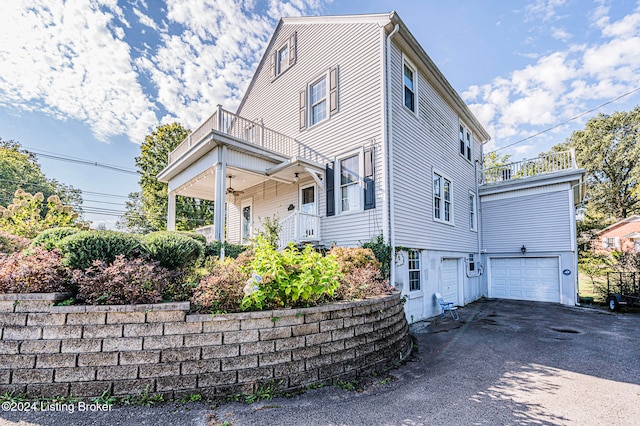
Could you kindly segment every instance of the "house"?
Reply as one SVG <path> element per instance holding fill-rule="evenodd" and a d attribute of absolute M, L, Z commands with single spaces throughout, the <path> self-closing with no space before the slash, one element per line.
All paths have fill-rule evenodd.
<path fill-rule="evenodd" d="M 640 253 L 640 215 L 634 215 L 621 220 L 597 232 L 595 238 L 592 242 L 592 246 L 595 251 L 600 252 L 622 251 L 629 253 Z"/>
<path fill-rule="evenodd" d="M 175 227 L 175 195 L 210 199 L 227 208 L 216 210 L 212 228 L 213 239 L 245 244 L 268 217 L 279 221 L 281 247 L 289 242 L 354 246 L 382 235 L 393 248 L 391 280 L 406 297 L 405 310 L 410 321 L 433 316 L 440 310 L 433 296 L 436 291 L 460 306 L 484 296 L 575 303 L 576 279 L 575 221 L 572 189 L 582 176 L 572 152 L 559 153 L 540 159 L 483 171 L 483 145 L 491 138 L 395 12 L 369 15 L 283 18 L 279 23 L 243 99 L 235 114 L 220 107 L 169 155 L 168 165 L 157 177 L 169 186 L 168 229 Z"/>

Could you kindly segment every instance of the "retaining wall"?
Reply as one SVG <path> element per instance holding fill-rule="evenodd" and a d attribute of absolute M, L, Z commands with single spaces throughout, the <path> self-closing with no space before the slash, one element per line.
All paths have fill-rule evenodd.
<path fill-rule="evenodd" d="M 65 296 L 46 294 L 0 295 L 0 394 L 9 391 L 35 396 L 100 396 L 106 389 L 113 395 L 134 394 L 147 391 L 175 398 L 192 393 L 198 393 L 208 397 L 255 391 L 260 384 L 275 381 L 281 390 L 292 390 L 316 383 L 350 379 L 373 370 L 380 371 L 403 359 L 411 349 L 407 323 L 398 292 L 392 295 L 352 302 L 343 302 L 309 308 L 216 315 L 188 314 L 190 303 L 114 306 L 51 306 L 55 300 L 63 300 Z"/>

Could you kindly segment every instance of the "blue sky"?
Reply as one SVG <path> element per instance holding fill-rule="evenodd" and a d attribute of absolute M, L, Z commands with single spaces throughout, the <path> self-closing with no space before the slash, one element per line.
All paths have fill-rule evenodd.
<path fill-rule="evenodd" d="M 235 110 L 280 16 L 357 14 L 396 11 L 493 137 L 485 151 L 507 146 L 555 126 L 618 97 L 624 97 L 582 117 L 502 151 L 527 159 L 563 141 L 592 115 L 630 109 L 640 103 L 640 92 L 622 96 L 640 88 L 640 0 L 540 0 L 518 1 L 490 0 L 392 0 L 343 1 L 305 0 L 140 0 L 127 2 L 112 0 L 26 0 L 4 3 L 0 37 L 0 138 L 17 140 L 27 148 L 134 170 L 134 158 L 145 135 L 158 125 L 177 121 L 192 129 L 211 114 L 216 104 Z M 40 157 L 45 175 L 83 190 L 88 219 L 112 228 L 129 192 L 138 190 L 136 175 Z"/>

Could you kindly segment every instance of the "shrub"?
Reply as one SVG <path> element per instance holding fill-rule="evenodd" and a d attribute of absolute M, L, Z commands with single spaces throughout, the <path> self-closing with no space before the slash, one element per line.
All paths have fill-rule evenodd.
<path fill-rule="evenodd" d="M 348 274 L 356 268 L 360 268 L 369 265 L 373 265 L 376 269 L 380 270 L 380 263 L 376 258 L 372 250 L 368 248 L 335 247 L 334 247 L 329 250 L 328 254 L 334 256 L 339 264 L 340 270 L 343 274 Z"/>
<path fill-rule="evenodd" d="M 0 230 L 0 253 L 10 254 L 24 250 L 29 244 L 29 240 L 23 237 L 11 234 L 7 232 Z"/>
<path fill-rule="evenodd" d="M 225 257 L 236 258 L 243 252 L 249 248 L 247 246 L 228 243 L 226 242 L 224 243 L 225 251 Z M 220 241 L 216 241 L 211 243 L 206 246 L 205 253 L 206 257 L 219 257 L 220 251 L 222 244 Z"/>
<path fill-rule="evenodd" d="M 336 291 L 336 298 L 344 300 L 363 299 L 368 297 L 385 294 L 387 294 L 394 289 L 388 285 L 388 281 L 383 280 L 380 270 L 372 264 L 367 265 L 354 268 L 347 274 L 345 275 Z"/>
<path fill-rule="evenodd" d="M 177 234 L 186 236 L 192 238 L 206 246 L 207 243 L 206 238 L 203 234 L 198 233 L 194 231 L 173 231 Z"/>
<path fill-rule="evenodd" d="M 94 305 L 119 304 L 133 304 L 156 303 L 161 302 L 163 293 L 167 287 L 172 285 L 178 277 L 178 273 L 160 266 L 158 262 L 153 262 L 142 258 L 128 259 L 119 254 L 110 266 L 103 260 L 95 260 L 92 265 L 85 271 L 78 270 L 74 271 L 73 278 L 78 286 L 77 300 Z"/>
<path fill-rule="evenodd" d="M 57 247 L 58 242 L 70 235 L 72 235 L 80 231 L 80 229 L 75 227 L 58 227 L 45 230 L 40 233 L 33 239 L 31 243 L 31 247 L 39 246 L 44 248 L 48 250 L 52 250 Z"/>
<path fill-rule="evenodd" d="M 63 266 L 61 254 L 57 250 L 50 251 L 37 247 L 27 253 L 14 253 L 9 256 L 0 256 L 0 293 L 43 293 L 69 291 L 71 287 L 71 272 Z"/>
<path fill-rule="evenodd" d="M 204 250 L 204 245 L 195 239 L 175 232 L 167 231 L 159 231 L 148 234 L 143 237 L 143 251 L 149 255 L 154 260 L 158 261 L 162 266 L 173 269 L 182 269 L 192 267 L 203 256 Z"/>
<path fill-rule="evenodd" d="M 218 260 L 211 274 L 201 279 L 198 285 L 194 290 L 191 301 L 200 312 L 209 313 L 216 313 L 235 312 L 239 311 L 244 294 L 243 289 L 249 277 L 247 273 L 243 272 L 237 260 L 229 259 L 225 259 L 225 261 Z"/>
<path fill-rule="evenodd" d="M 242 268 L 245 272 L 252 275 L 253 279 L 247 284 L 241 306 L 243 310 L 258 310 L 268 308 L 274 308 L 296 306 L 310 306 L 316 304 L 327 296 L 333 296 L 341 277 L 338 263 L 333 255 L 322 256 L 308 244 L 302 252 L 291 244 L 286 250 L 279 252 L 275 250 L 268 239 L 258 235 L 255 244 L 255 253 L 253 259 L 247 265 Z"/>
<path fill-rule="evenodd" d="M 139 236 L 133 234 L 129 234 L 113 231 L 80 231 L 61 240 L 58 245 L 63 255 L 65 264 L 74 269 L 85 269 L 91 266 L 93 261 L 100 260 L 109 263 L 113 262 L 118 255 L 129 257 L 136 255 L 139 251 L 141 245 Z"/>
<path fill-rule="evenodd" d="M 391 255 L 391 246 L 384 242 L 384 238 L 382 234 L 379 234 L 374 240 L 367 242 L 361 244 L 361 247 L 371 249 L 376 258 L 380 264 L 380 268 L 382 275 L 383 279 L 389 279 L 390 275 Z"/>

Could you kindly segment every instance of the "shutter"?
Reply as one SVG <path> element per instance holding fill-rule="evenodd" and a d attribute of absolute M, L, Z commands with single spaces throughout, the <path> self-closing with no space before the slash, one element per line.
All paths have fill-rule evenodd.
<path fill-rule="evenodd" d="M 326 216 L 335 216 L 335 201 L 334 178 L 334 161 L 326 165 L 325 179 L 326 193 Z"/>
<path fill-rule="evenodd" d="M 300 130 L 302 130 L 306 128 L 306 89 L 304 89 L 299 92 L 299 124 Z"/>
<path fill-rule="evenodd" d="M 276 59 L 277 51 L 270 56 L 270 75 L 273 80 L 276 76 Z"/>
<path fill-rule="evenodd" d="M 339 68 L 335 67 L 330 70 L 329 83 L 329 106 L 330 106 L 329 110 L 330 116 L 338 112 L 338 69 Z"/>
<path fill-rule="evenodd" d="M 375 170 L 374 161 L 374 149 L 364 151 L 364 156 L 364 210 L 375 209 L 375 177 L 374 168 Z"/>
<path fill-rule="evenodd" d="M 289 66 L 295 64 L 297 57 L 297 47 L 296 40 L 297 42 L 296 32 L 294 32 L 294 34 L 290 37 L 289 46 Z"/>

